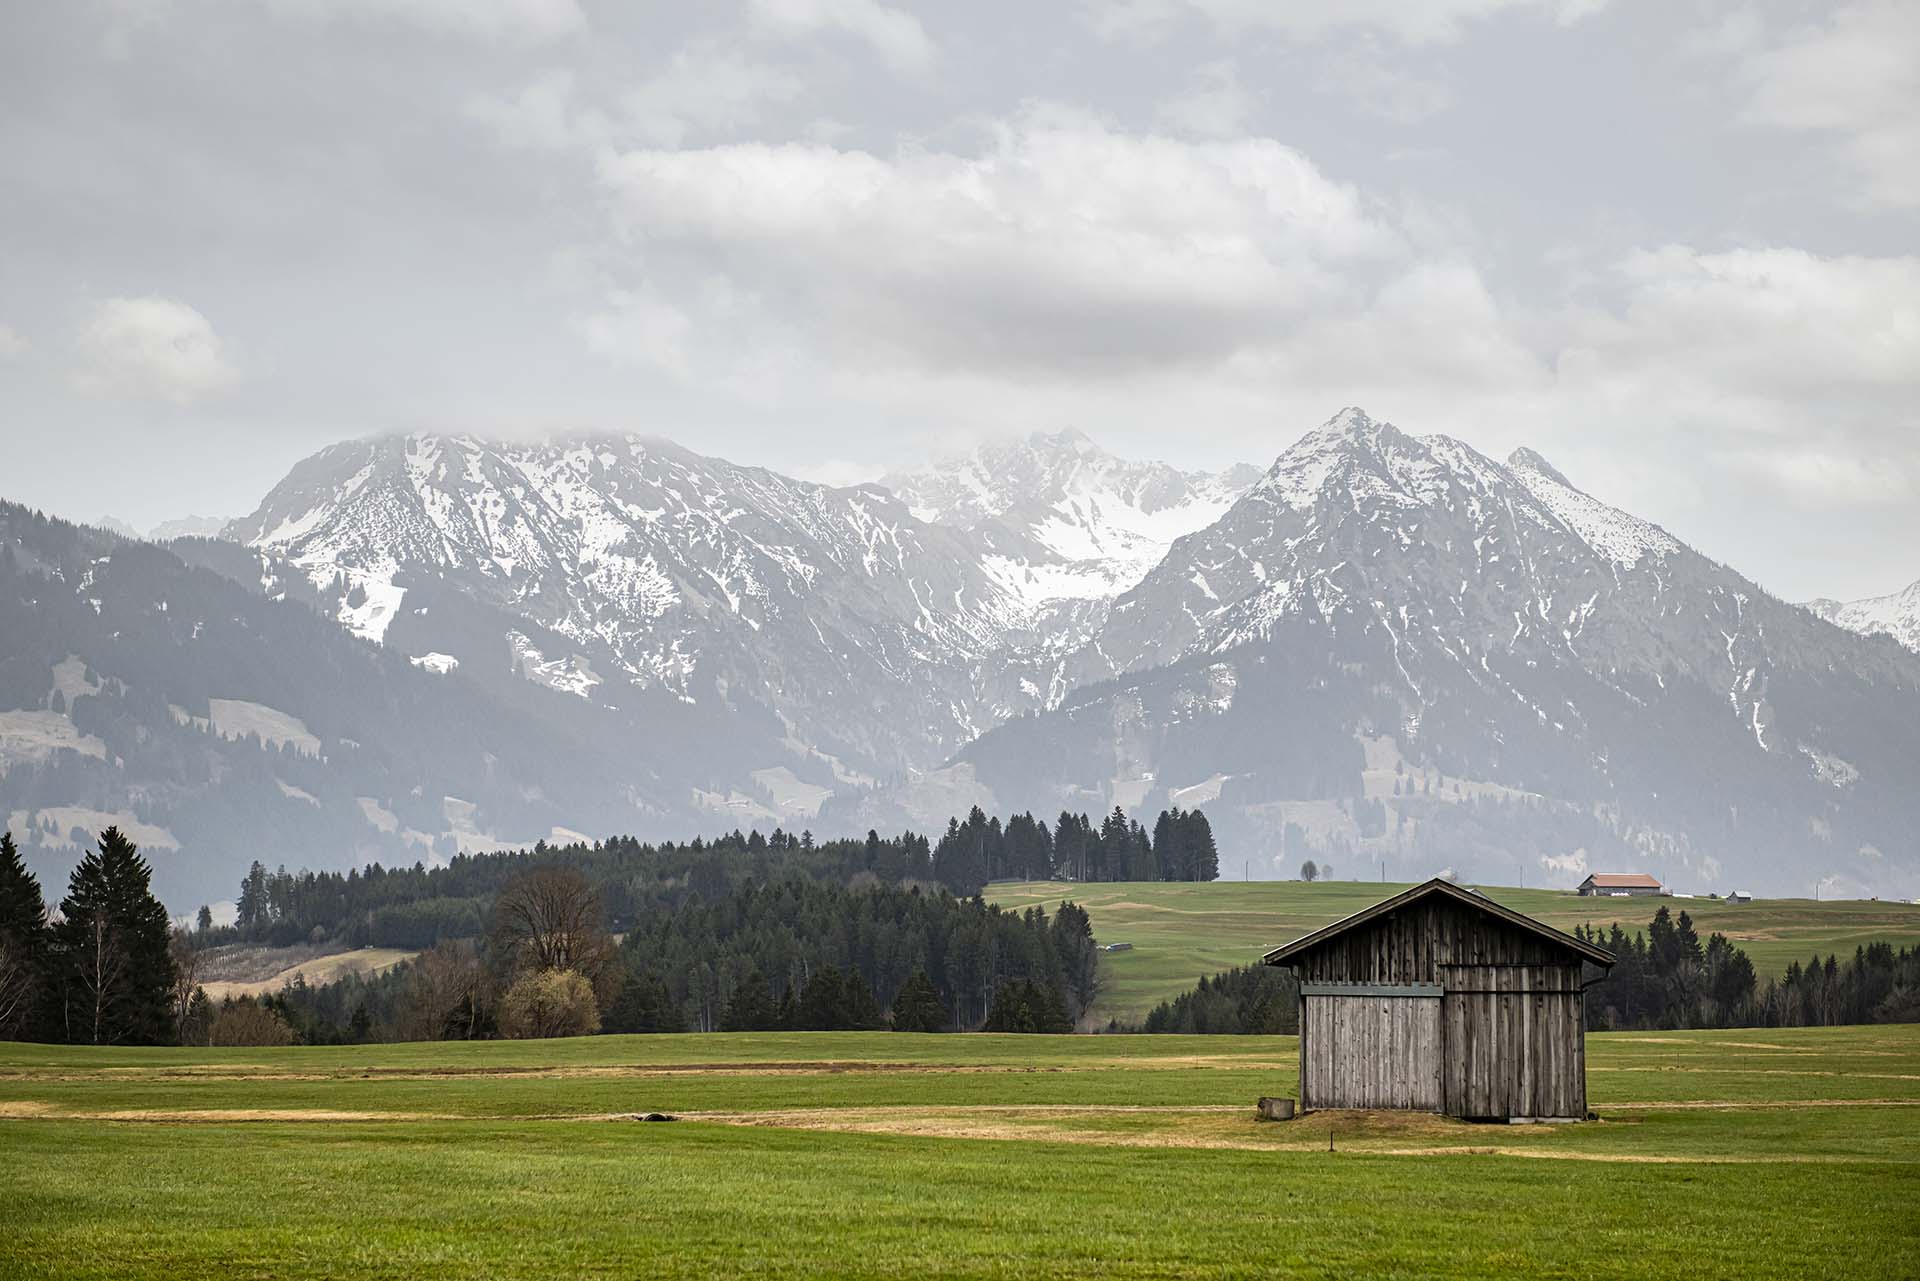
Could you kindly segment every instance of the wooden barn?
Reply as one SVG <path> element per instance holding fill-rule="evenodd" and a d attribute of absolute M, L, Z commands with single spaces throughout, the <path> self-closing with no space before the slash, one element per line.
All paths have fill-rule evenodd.
<path fill-rule="evenodd" d="M 1302 1108 L 1394 1109 L 1428 1111 L 1472 1119 L 1579 1119 L 1587 1116 L 1582 990 L 1614 964 L 1611 954 L 1441 879 L 1433 879 L 1276 949 L 1263 962 L 1293 969 L 1300 983 L 1300 1101 Z"/>

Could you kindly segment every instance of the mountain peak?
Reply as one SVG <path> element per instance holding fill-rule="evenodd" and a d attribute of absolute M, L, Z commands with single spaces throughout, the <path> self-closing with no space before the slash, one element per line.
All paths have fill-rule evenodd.
<path fill-rule="evenodd" d="M 1031 448 L 1053 452 L 1068 452 L 1082 456 L 1104 456 L 1106 452 L 1079 427 L 1067 427 L 1050 433 L 1035 430 L 1028 438 L 1028 443 Z"/>
<path fill-rule="evenodd" d="M 1362 436 L 1372 434 L 1378 425 L 1363 409 L 1357 406 L 1349 406 L 1343 408 L 1330 418 L 1319 430 L 1323 434 L 1345 436 Z"/>
<path fill-rule="evenodd" d="M 1531 472 L 1545 477 L 1569 489 L 1578 489 L 1538 452 L 1528 447 L 1521 447 L 1514 450 L 1507 459 L 1508 468 L 1521 472 Z"/>

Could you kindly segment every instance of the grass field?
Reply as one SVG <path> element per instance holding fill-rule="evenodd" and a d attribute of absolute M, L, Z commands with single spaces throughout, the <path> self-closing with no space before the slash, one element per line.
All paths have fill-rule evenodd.
<path fill-rule="evenodd" d="M 1100 942 L 1133 942 L 1134 950 L 1103 956 L 1107 986 L 1097 1012 L 1132 1022 L 1154 1005 L 1192 987 L 1198 978 L 1257 961 L 1265 951 L 1407 888 L 1404 883 L 1350 882 L 1220 882 L 1208 883 L 1003 883 L 989 887 L 988 898 L 1005 907 L 1054 906 L 1069 897 L 1087 909 Z M 1606 926 L 1617 920 L 1630 933 L 1643 931 L 1659 905 L 1688 912 L 1702 937 L 1719 930 L 1749 953 L 1762 980 L 1816 953 L 1850 956 L 1858 946 L 1881 939 L 1902 946 L 1920 945 L 1920 905 L 1866 901 L 1760 900 L 1740 907 L 1713 900 L 1582 898 L 1569 892 L 1482 886 L 1492 899 L 1566 931 L 1578 923 Z"/>
<path fill-rule="evenodd" d="M 0 1045 L 0 1275 L 30 1277 L 964 1276 L 1507 1275 L 1911 1276 L 1920 1238 L 1920 1028 L 1872 1028 L 1592 1036 L 1590 1094 L 1602 1121 L 1578 1126 L 1476 1126 L 1423 1116 L 1323 1112 L 1278 1126 L 1252 1120 L 1255 1096 L 1290 1091 L 1297 1070 L 1293 1039 L 752 1034 L 274 1050 L 120 1050 Z M 682 1117 L 675 1125 L 633 1121 L 652 1109 Z"/>

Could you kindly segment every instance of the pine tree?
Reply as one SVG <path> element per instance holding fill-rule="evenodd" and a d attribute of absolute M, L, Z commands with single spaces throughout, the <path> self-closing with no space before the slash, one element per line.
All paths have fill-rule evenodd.
<path fill-rule="evenodd" d="M 165 909 L 150 892 L 151 870 L 134 845 L 114 826 L 100 834 L 97 851 L 86 855 L 71 875 L 68 894 L 61 904 L 61 921 L 54 930 L 61 1030 L 67 1040 L 82 1043 L 168 1044 L 174 1041 L 172 998 L 175 970 L 169 947 L 169 921 Z"/>
<path fill-rule="evenodd" d="M 904 984 L 895 998 L 892 1011 L 892 1030 L 899 1032 L 940 1032 L 948 1029 L 951 1020 L 937 990 L 924 969 L 918 969 Z"/>
<path fill-rule="evenodd" d="M 25 1039 L 46 989 L 49 946 L 45 906 L 38 881 L 23 863 L 10 832 L 0 833 L 0 1040 Z"/>
<path fill-rule="evenodd" d="M 185 1021 L 180 1030 L 181 1045 L 192 1046 L 206 1046 L 211 1044 L 212 1023 L 217 1013 L 203 988 L 196 988 L 189 1004 Z"/>
<path fill-rule="evenodd" d="M 721 1019 L 720 1031 L 762 1031 L 772 1029 L 778 1014 L 773 1002 L 769 985 L 757 968 L 750 971 L 736 987 Z"/>

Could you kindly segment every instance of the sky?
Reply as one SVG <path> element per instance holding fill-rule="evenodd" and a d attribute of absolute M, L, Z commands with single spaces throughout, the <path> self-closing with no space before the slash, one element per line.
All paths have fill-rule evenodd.
<path fill-rule="evenodd" d="M 985 438 L 1077 426 L 1113 452 L 1203 468 L 1262 463 L 1347 404 L 1416 433 L 1445 432 L 1497 456 L 1529 444 L 1594 495 L 1651 519 L 1786 598 L 1885 594 L 1920 577 L 1920 11 L 1911 0 L 1814 5 L 1576 0 L 1169 0 L 940 4 L 799 0 L 658 4 L 563 0 L 70 0 L 0 7 L 0 495 L 84 520 L 110 514 L 143 529 L 169 517 L 244 514 L 299 458 L 342 438 L 412 430 L 512 435 L 631 430 L 833 484 L 864 480 Z"/>

